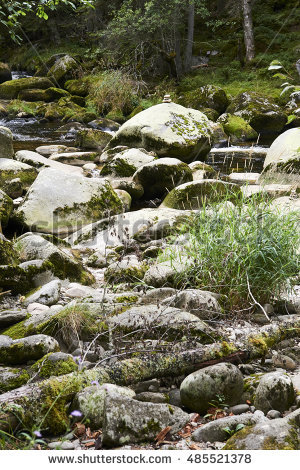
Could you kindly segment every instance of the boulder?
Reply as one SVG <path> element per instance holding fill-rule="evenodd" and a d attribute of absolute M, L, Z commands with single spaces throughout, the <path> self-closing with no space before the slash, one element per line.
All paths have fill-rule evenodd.
<path fill-rule="evenodd" d="M 300 185 L 300 128 L 295 128 L 287 131 L 280 135 L 273 143 L 268 151 L 264 164 L 264 169 L 259 180 L 260 183 L 264 184 L 269 183 L 292 184 Z"/>
<path fill-rule="evenodd" d="M 189 312 L 203 320 L 210 320 L 218 318 L 222 313 L 222 309 L 217 300 L 217 295 L 212 293 L 208 291 L 203 291 L 199 289 L 186 289 L 176 293 L 172 296 L 167 298 L 162 301 L 162 305 L 167 305 L 171 307 L 175 307 Z"/>
<path fill-rule="evenodd" d="M 121 145 L 126 145 L 137 148 L 143 148 L 149 151 L 154 150 L 159 157 L 174 157 L 184 161 L 191 161 L 196 157 L 205 157 L 208 153 L 211 147 L 210 140 L 213 134 L 213 129 L 211 123 L 205 115 L 199 111 L 183 107 L 174 103 L 163 103 L 151 107 L 141 112 L 123 124 L 109 143 L 109 149 Z"/>
<path fill-rule="evenodd" d="M 12 76 L 10 68 L 8 64 L 1 62 L 0 63 L 0 84 L 12 80 Z"/>
<path fill-rule="evenodd" d="M 112 247 L 127 244 L 130 239 L 137 238 L 141 241 L 147 241 L 148 234 L 151 228 L 156 225 L 158 221 L 165 223 L 172 227 L 185 216 L 190 215 L 190 211 L 181 211 L 165 208 L 160 208 L 156 209 L 143 209 L 114 216 L 85 227 L 78 232 L 73 234 L 68 240 L 71 244 L 79 244 L 83 246 L 87 246 L 91 249 L 102 251 L 105 253 L 107 246 Z"/>
<path fill-rule="evenodd" d="M 8 81 L 0 85 L 0 98 L 3 99 L 10 100 L 17 99 L 19 94 L 21 90 L 36 89 L 47 89 L 53 87 L 52 81 L 45 77 L 30 77 L 26 78 L 22 78 L 17 80 Z"/>
<path fill-rule="evenodd" d="M 89 284 L 93 282 L 93 278 L 88 271 L 85 271 L 82 265 L 67 252 L 59 248 L 38 234 L 28 233 L 18 238 L 15 242 L 14 247 L 18 254 L 21 261 L 26 262 L 37 260 L 41 260 L 48 263 L 50 269 L 59 279 L 68 279 L 71 281 L 82 281 L 83 284 Z M 50 287 L 54 287 L 52 283 Z"/>
<path fill-rule="evenodd" d="M 0 227 L 5 228 L 7 225 L 10 217 L 13 210 L 13 200 L 4 192 L 0 189 Z M 0 233 L 1 235 L 1 231 L 0 229 Z"/>
<path fill-rule="evenodd" d="M 15 263 L 17 259 L 17 254 L 13 246 L 12 242 L 6 239 L 2 233 L 0 233 L 0 265 L 6 265 Z M 0 219 L 0 227 L 1 225 L 1 217 Z M 0 207 L 0 212 L 1 210 L 1 205 Z"/>
<path fill-rule="evenodd" d="M 104 278 L 107 282 L 111 283 L 130 282 L 135 282 L 139 280 L 143 279 L 147 266 L 143 263 L 139 262 L 138 258 L 134 255 L 129 255 L 122 258 L 122 260 L 111 263 L 105 272 Z"/>
<path fill-rule="evenodd" d="M 76 394 L 72 404 L 72 409 L 80 410 L 92 429 L 98 429 L 103 426 L 105 402 L 107 396 L 111 397 L 119 396 L 120 398 L 125 397 L 132 398 L 135 396 L 135 392 L 129 388 L 117 386 L 117 385 L 107 383 L 100 386 L 95 383 L 95 384 L 85 388 L 80 392 Z"/>
<path fill-rule="evenodd" d="M 300 409 L 299 409 L 284 417 L 270 420 L 266 418 L 258 420 L 258 422 L 253 426 L 247 426 L 232 436 L 227 442 L 223 450 L 290 450 L 299 450 L 300 448 L 299 430 L 300 422 Z"/>
<path fill-rule="evenodd" d="M 95 149 L 99 151 L 103 150 L 110 141 L 112 139 L 112 135 L 108 132 L 100 130 L 94 129 L 84 129 L 77 132 L 76 141 L 76 146 L 85 149 Z"/>
<path fill-rule="evenodd" d="M 7 127 L 0 126 L 0 158 L 10 159 L 13 158 L 14 154 L 13 143 L 13 135 L 10 129 L 6 128 Z"/>
<path fill-rule="evenodd" d="M 172 435 L 182 429 L 189 420 L 189 415 L 177 407 L 166 404 L 146 403 L 135 400 L 131 398 L 117 395 L 113 396 L 107 395 L 104 406 L 103 439 L 103 445 L 106 447 L 116 447 L 130 443 L 144 442 L 147 441 L 153 442 L 157 434 L 170 425 L 170 434 Z"/>
<path fill-rule="evenodd" d="M 29 336 L 25 338 L 14 340 L 5 335 L 0 336 L 0 363 L 5 365 L 24 364 L 30 361 L 39 359 L 50 352 L 54 352 L 59 351 L 59 347 L 57 341 L 52 337 L 41 334 L 39 335 Z"/>
<path fill-rule="evenodd" d="M 237 426 L 241 426 L 241 428 L 247 426 L 252 426 L 260 421 L 267 421 L 262 412 L 257 410 L 254 414 L 244 413 L 240 415 L 236 416 L 228 416 L 221 419 L 217 419 L 206 424 L 197 429 L 192 435 L 192 439 L 197 442 L 222 442 L 227 440 L 229 435 L 228 433 L 228 429 L 233 432 L 236 430 Z"/>
<path fill-rule="evenodd" d="M 147 285 L 157 288 L 168 287 L 176 287 L 180 286 L 181 276 L 186 270 L 189 265 L 189 260 L 187 257 L 181 256 L 180 259 L 170 260 L 156 263 L 150 266 L 149 270 L 146 273 L 143 280 Z"/>
<path fill-rule="evenodd" d="M 232 183 L 227 183 L 219 180 L 211 179 L 202 180 L 189 182 L 176 187 L 166 196 L 162 203 L 162 207 L 167 207 L 175 209 L 188 210 L 200 209 L 204 205 L 222 201 L 222 199 L 230 200 L 235 200 L 241 193 L 240 187 Z"/>
<path fill-rule="evenodd" d="M 5 310 L 0 312 L 0 330 L 4 330 L 3 329 L 15 324 L 26 319 L 27 315 L 27 314 L 26 310 L 19 310 L 15 309 L 17 310 Z"/>
<path fill-rule="evenodd" d="M 239 116 L 226 113 L 220 116 L 217 121 L 222 125 L 225 132 L 230 138 L 230 143 L 235 144 L 241 142 L 255 141 L 258 137 L 258 133 L 250 126 L 246 120 Z"/>
<path fill-rule="evenodd" d="M 57 280 L 53 280 L 39 288 L 33 293 L 29 293 L 31 294 L 27 296 L 23 302 L 23 305 L 26 306 L 33 303 L 37 303 L 50 306 L 56 304 L 59 299 L 61 287 L 61 282 Z"/>
<path fill-rule="evenodd" d="M 117 191 L 118 190 L 127 192 L 130 196 L 131 196 L 132 200 L 137 200 L 141 198 L 143 196 L 144 192 L 142 185 L 135 182 L 130 178 L 124 178 L 115 180 L 115 179 L 111 180 L 111 185 L 113 189 Z"/>
<path fill-rule="evenodd" d="M 295 400 L 295 392 L 291 378 L 286 374 L 280 371 L 276 371 L 264 375 L 261 379 L 256 390 L 254 402 L 254 406 L 258 409 L 266 413 L 270 410 L 276 410 L 282 412 L 288 410 Z"/>
<path fill-rule="evenodd" d="M 164 338 L 173 339 L 178 339 L 184 336 L 196 336 L 201 342 L 206 343 L 211 341 L 211 336 L 212 330 L 202 321 L 196 316 L 182 310 L 176 308 L 153 305 L 136 306 L 128 309 L 124 312 L 110 318 L 108 321 L 109 326 L 116 336 L 115 340 L 119 341 L 117 333 L 132 333 L 131 337 L 151 338 L 155 339 L 158 335 L 163 334 Z"/>
<path fill-rule="evenodd" d="M 144 194 L 146 198 L 159 197 L 175 187 L 179 184 L 185 183 L 193 180 L 192 172 L 187 164 L 175 158 L 160 158 L 160 159 L 153 161 L 142 166 L 133 174 L 133 181 L 139 184 L 141 184 L 144 189 Z"/>
<path fill-rule="evenodd" d="M 68 55 L 64 55 L 63 57 L 57 57 L 57 59 L 49 70 L 47 76 L 53 80 L 55 84 L 62 85 L 68 80 L 72 79 L 76 70 L 78 69 L 79 65 L 72 57 Z"/>
<path fill-rule="evenodd" d="M 84 175 L 82 169 L 75 166 L 69 165 L 71 164 L 66 165 L 58 161 L 52 160 L 44 156 L 39 153 L 27 150 L 22 150 L 15 153 L 15 159 L 20 162 L 25 163 L 29 165 L 38 169 L 45 167 L 46 168 L 51 168 L 69 173 L 80 175 Z"/>
<path fill-rule="evenodd" d="M 71 95 L 74 95 L 83 97 L 87 96 L 88 92 L 88 81 L 87 81 L 83 79 L 72 79 L 74 80 L 69 80 L 65 82 L 64 87 Z"/>
<path fill-rule="evenodd" d="M 11 181 L 14 180 L 19 179 L 21 183 L 23 189 L 28 189 L 32 184 L 35 180 L 38 174 L 37 170 L 31 166 L 27 164 L 7 158 L 0 158 L 0 188 L 8 194 L 13 196 L 14 189 L 11 185 Z"/>
<path fill-rule="evenodd" d="M 144 149 L 128 149 L 116 154 L 111 160 L 104 165 L 101 171 L 101 176 L 126 177 L 133 176 L 136 171 L 141 167 L 154 161 L 156 157 L 151 153 L 146 152 Z"/>
<path fill-rule="evenodd" d="M 238 403 L 243 393 L 243 377 L 240 371 L 235 365 L 228 363 L 219 363 L 199 370 L 187 376 L 181 384 L 180 389 L 182 404 L 192 411 L 199 413 L 203 413 L 211 406 L 211 402 L 216 401 L 218 395 L 223 395 L 226 405 L 234 405 Z"/>
<path fill-rule="evenodd" d="M 71 95 L 67 91 L 60 88 L 51 87 L 45 90 L 43 89 L 24 89 L 20 91 L 18 95 L 18 99 L 23 101 L 30 102 L 52 102 L 58 100 L 63 97 L 68 97 Z"/>
<path fill-rule="evenodd" d="M 30 378 L 28 372 L 24 369 L 20 369 L 5 367 L 0 367 L 0 394 L 4 393 L 11 390 L 18 388 L 27 383 Z"/>
<path fill-rule="evenodd" d="M 231 103 L 227 109 L 226 112 L 242 118 L 258 133 L 262 135 L 272 135 L 280 133 L 284 127 L 287 121 L 287 117 L 280 107 L 265 97 L 255 92 L 244 92 L 236 97 Z"/>
<path fill-rule="evenodd" d="M 35 363 L 31 368 L 31 373 L 40 378 L 44 379 L 48 378 L 52 376 L 58 376 L 68 374 L 74 372 L 78 370 L 78 364 L 74 360 L 72 355 L 61 352 L 52 352 L 44 356 Z"/>
<path fill-rule="evenodd" d="M 190 163 L 189 166 L 192 171 L 193 179 L 195 181 L 201 180 L 207 178 L 213 178 L 216 176 L 217 172 L 209 165 L 203 162 L 197 161 Z"/>
<path fill-rule="evenodd" d="M 49 158 L 49 161 L 53 161 L 62 163 L 63 164 L 78 166 L 82 166 L 86 164 L 88 162 L 94 162 L 97 158 L 99 153 L 95 152 L 68 152 L 66 153 L 56 153 L 52 154 Z"/>
<path fill-rule="evenodd" d="M 60 236 L 64 236 L 73 232 L 84 226 L 102 218 L 122 211 L 122 203 L 111 187 L 108 181 L 96 178 L 90 179 L 78 175 L 66 173 L 55 169 L 48 168 L 41 171 L 28 192 L 25 201 L 20 205 L 15 214 L 16 220 L 24 226 L 31 227 L 36 231 L 58 234 Z"/>
<path fill-rule="evenodd" d="M 229 104 L 229 99 L 225 91 L 221 88 L 217 86 L 213 85 L 206 85 L 190 92 L 185 93 L 183 99 L 184 105 L 190 108 L 198 109 L 205 113 L 205 108 L 216 110 L 219 114 L 224 113 Z"/>

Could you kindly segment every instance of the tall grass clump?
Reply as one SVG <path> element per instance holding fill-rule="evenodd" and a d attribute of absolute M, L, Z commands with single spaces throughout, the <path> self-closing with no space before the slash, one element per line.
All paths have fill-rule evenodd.
<path fill-rule="evenodd" d="M 299 248 L 300 244 L 299 213 L 280 213 L 275 211 L 267 200 L 263 201 L 252 200 L 246 204 L 242 202 L 235 206 L 229 202 L 208 207 L 204 207 L 192 217 L 181 229 L 188 240 L 181 246 L 171 245 L 163 255 L 165 259 L 179 259 L 184 260 L 186 268 L 183 273 L 178 273 L 178 284 L 185 287 L 198 288 L 227 296 L 226 307 L 232 312 L 237 310 L 248 309 L 258 303 L 263 304 L 280 297 L 283 292 L 291 290 L 299 275 Z"/>
<path fill-rule="evenodd" d="M 95 106 L 98 112 L 104 115 L 113 110 L 120 110 L 125 115 L 130 114 L 134 108 L 138 105 L 139 101 L 138 96 L 138 90 L 135 85 L 135 82 L 131 79 L 129 75 L 120 71 L 109 70 L 89 77 L 89 104 Z"/>

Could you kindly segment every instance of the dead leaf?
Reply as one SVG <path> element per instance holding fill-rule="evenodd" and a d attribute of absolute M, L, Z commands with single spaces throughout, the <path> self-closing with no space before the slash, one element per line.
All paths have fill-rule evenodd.
<path fill-rule="evenodd" d="M 171 426 L 169 426 L 167 427 L 158 433 L 156 437 L 155 436 L 155 441 L 163 441 L 171 429 Z"/>
<path fill-rule="evenodd" d="M 85 447 L 87 448 L 92 447 L 95 445 L 95 441 L 93 439 L 92 441 L 85 443 Z"/>
<path fill-rule="evenodd" d="M 190 446 L 189 444 L 189 449 L 192 450 L 199 450 L 202 448 L 200 447 L 199 446 L 195 444 L 191 444 Z"/>
<path fill-rule="evenodd" d="M 76 437 L 80 437 L 84 435 L 86 431 L 85 425 L 82 423 L 78 422 L 77 424 L 76 422 L 73 428 L 74 430 L 74 434 Z"/>

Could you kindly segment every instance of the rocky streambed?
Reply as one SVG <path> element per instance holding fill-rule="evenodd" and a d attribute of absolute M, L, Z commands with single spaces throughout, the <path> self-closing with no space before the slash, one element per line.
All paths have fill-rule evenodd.
<path fill-rule="evenodd" d="M 299 390 L 299 287 L 261 304 L 249 287 L 247 307 L 231 310 L 221 290 L 194 285 L 190 275 L 195 260 L 189 253 L 192 243 L 185 227 L 193 225 L 204 209 L 209 218 L 223 224 L 234 217 L 243 228 L 251 218 L 247 211 L 257 197 L 268 202 L 268 211 L 278 216 L 299 213 L 299 160 L 300 132 L 297 127 L 282 133 L 268 149 L 256 146 L 257 132 L 247 128 L 254 142 L 246 147 L 242 139 L 233 146 L 228 145 L 230 114 L 240 117 L 237 102 L 232 102 L 221 124 L 210 121 L 202 112 L 172 103 L 159 104 L 141 112 L 120 126 L 106 119 L 66 123 L 20 116 L 11 121 L 5 116 L 0 129 L 0 212 L 2 233 L 0 240 L 0 429 L 8 433 L 7 448 L 13 448 L 18 431 L 26 429 L 34 436 L 42 436 L 44 448 L 109 448 L 204 449 L 299 449 L 300 411 Z M 263 102 L 265 119 L 274 120 L 274 109 Z M 278 110 L 277 131 L 282 130 L 283 118 Z M 0 85 L 0 97 L 7 93 L 8 85 Z M 248 125 L 258 126 L 257 120 L 248 117 Z M 259 120 L 262 131 L 271 124 Z"/>

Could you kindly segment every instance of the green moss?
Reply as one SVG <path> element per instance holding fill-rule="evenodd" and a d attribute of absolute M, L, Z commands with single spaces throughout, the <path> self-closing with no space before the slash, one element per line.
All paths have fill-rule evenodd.
<path fill-rule="evenodd" d="M 51 360 L 52 353 L 50 353 L 38 360 L 31 368 L 32 372 L 38 373 L 39 377 L 43 378 L 47 378 L 53 376 L 58 376 L 68 374 L 77 370 L 78 370 L 78 365 L 74 361 L 72 357 L 68 357 L 67 359 L 63 359 L 54 361 Z"/>
<path fill-rule="evenodd" d="M 139 298 L 138 296 L 134 295 L 121 295 L 117 297 L 116 298 L 116 302 L 121 303 L 136 303 Z"/>
<path fill-rule="evenodd" d="M 18 369 L 10 369 L 8 373 L 12 374 L 7 381 L 3 382 L 0 381 L 0 393 L 4 393 L 8 391 L 13 390 L 27 383 L 30 378 L 30 376 L 26 370 Z"/>

